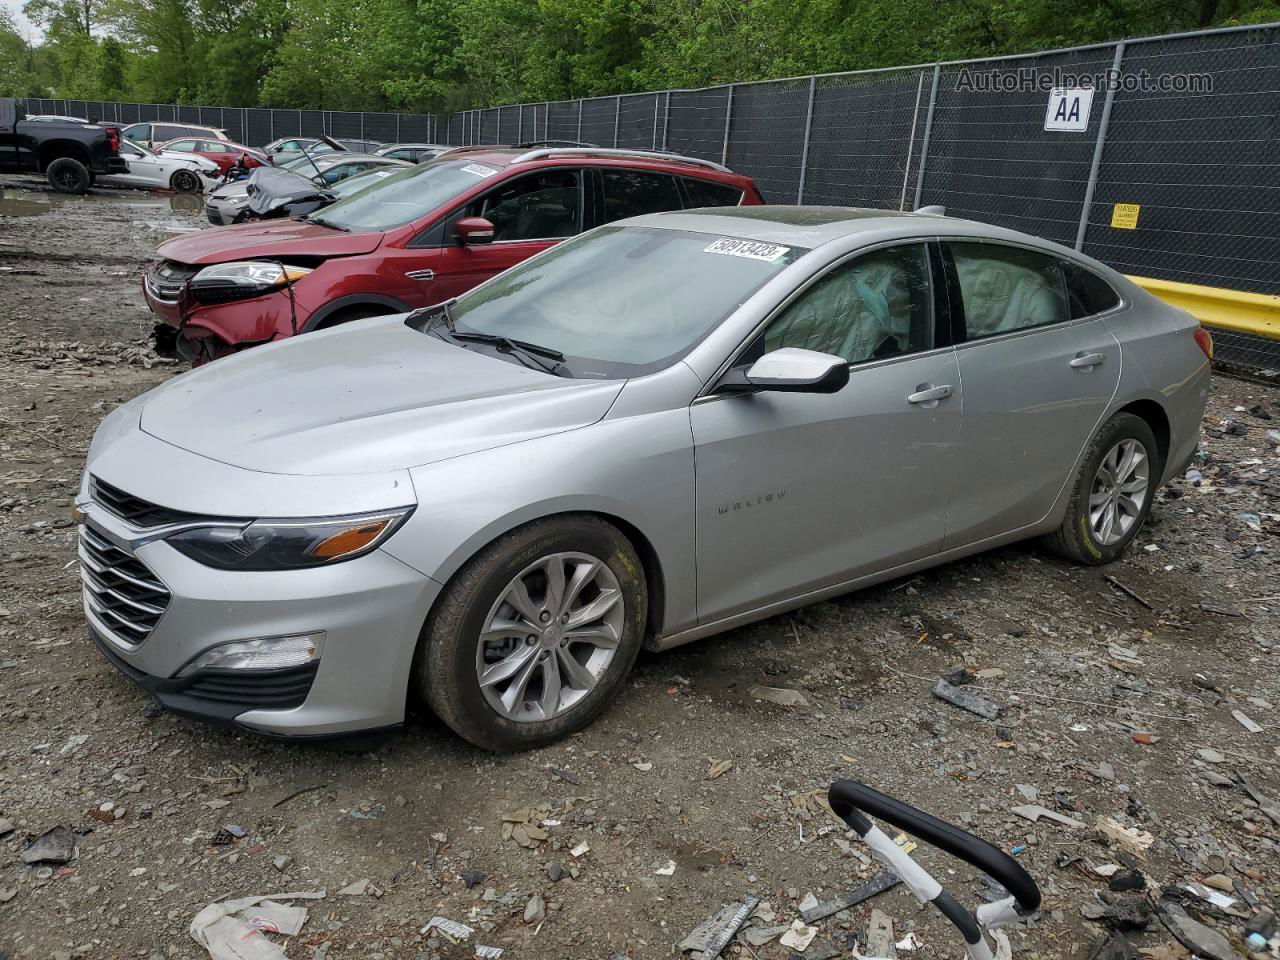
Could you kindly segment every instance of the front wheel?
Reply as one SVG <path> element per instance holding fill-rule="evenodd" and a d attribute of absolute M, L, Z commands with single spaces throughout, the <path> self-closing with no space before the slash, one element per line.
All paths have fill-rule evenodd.
<path fill-rule="evenodd" d="M 1086 565 L 1100 565 L 1116 560 L 1134 539 L 1146 521 L 1163 468 L 1157 443 L 1150 427 L 1141 417 L 1121 412 L 1108 420 L 1096 434 L 1088 449 L 1075 479 L 1066 515 L 1060 528 L 1046 537 L 1046 546 L 1065 557 Z"/>
<path fill-rule="evenodd" d="M 77 160 L 67 157 L 62 157 L 51 162 L 46 171 L 48 181 L 55 191 L 68 194 L 83 194 L 87 192 L 92 182 L 89 170 Z"/>
<path fill-rule="evenodd" d="M 189 194 L 199 192 L 200 188 L 200 181 L 198 175 L 189 170 L 179 170 L 172 175 L 171 182 L 172 187 L 178 194 Z"/>
<path fill-rule="evenodd" d="M 597 517 L 567 516 L 535 522 L 502 537 L 479 553 L 449 582 L 425 626 L 414 670 L 425 700 L 455 732 L 478 747 L 501 752 L 529 749 L 555 741 L 585 726 L 615 698 L 635 662 L 643 639 L 647 599 L 644 573 L 634 547 L 620 531 Z"/>

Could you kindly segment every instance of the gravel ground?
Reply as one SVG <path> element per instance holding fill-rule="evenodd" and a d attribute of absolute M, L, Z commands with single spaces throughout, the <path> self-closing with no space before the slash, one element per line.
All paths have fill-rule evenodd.
<path fill-rule="evenodd" d="M 1149 907 L 1178 903 L 1240 948 L 1244 919 L 1280 894 L 1280 594 L 1275 537 L 1280 531 L 1280 457 L 1265 432 L 1280 427 L 1280 391 L 1236 380 L 1215 378 L 1198 466 L 1205 480 L 1166 488 L 1131 555 L 1106 569 L 1077 569 L 1029 544 L 1009 547 L 642 660 L 619 702 L 587 731 L 546 749 L 506 758 L 477 753 L 419 709 L 405 731 L 373 742 L 281 744 L 164 715 L 98 656 L 84 634 L 69 508 L 89 439 L 103 412 L 182 370 L 152 353 L 137 275 L 160 239 L 201 222 L 178 198 L 101 191 L 86 199 L 52 197 L 32 183 L 7 182 L 0 198 L 0 958 L 203 958 L 187 926 L 210 901 L 290 891 L 326 891 L 295 938 L 274 937 L 292 958 L 469 958 L 477 943 L 504 948 L 506 958 L 678 957 L 684 936 L 722 905 L 751 895 L 763 901 L 753 930 L 791 924 L 803 897 L 834 898 L 877 872 L 822 805 L 825 788 L 839 776 L 860 780 L 969 828 L 1016 856 L 1041 884 L 1046 902 L 1039 921 L 1009 929 L 1014 957 L 1083 958 L 1108 929 L 1156 960 L 1188 956 Z M 955 931 L 899 888 L 823 921 L 803 957 L 850 956 L 875 907 L 920 945 L 900 957 L 962 957 Z M 973 687 L 1004 708 L 992 722 L 932 697 L 937 676 L 960 666 L 984 672 Z M 969 906 L 985 891 L 975 871 L 924 846 L 914 853 Z M 23 862 L 32 840 L 59 826 L 76 847 L 68 862 Z M 748 946 L 740 936 L 725 955 L 779 959 L 792 953 L 776 939 Z M 1204 880 L 1232 889 L 1233 906 L 1213 908 L 1183 887 Z M 423 927 L 438 914 L 475 929 L 461 945 Z M 800 692 L 799 706 L 779 706 L 753 695 L 754 684 Z M 1010 812 L 1031 802 L 1080 822 L 1076 827 Z M 1099 823 L 1133 830 L 1109 843 Z M 1251 734 L 1232 711 L 1262 726 Z"/>

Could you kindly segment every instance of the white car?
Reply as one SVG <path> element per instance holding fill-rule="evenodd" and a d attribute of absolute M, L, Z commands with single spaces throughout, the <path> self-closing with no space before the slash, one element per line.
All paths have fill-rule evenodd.
<path fill-rule="evenodd" d="M 119 153 L 128 163 L 128 173 L 97 176 L 95 182 L 100 185 L 132 187 L 146 189 L 172 189 L 178 193 L 201 193 L 220 179 L 220 172 L 216 163 L 203 157 L 182 152 L 164 151 L 158 153 L 127 139 L 122 139 Z"/>

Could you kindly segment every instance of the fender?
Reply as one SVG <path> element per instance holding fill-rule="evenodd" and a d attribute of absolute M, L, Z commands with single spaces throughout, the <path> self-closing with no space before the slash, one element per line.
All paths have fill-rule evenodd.
<path fill-rule="evenodd" d="M 356 306 L 376 306 L 389 308 L 389 313 L 400 313 L 409 312 L 412 308 L 398 300 L 384 295 L 371 293 L 361 293 L 344 296 L 328 303 L 314 312 L 300 328 L 299 333 L 306 333 L 315 330 L 325 319 L 342 310 Z"/>

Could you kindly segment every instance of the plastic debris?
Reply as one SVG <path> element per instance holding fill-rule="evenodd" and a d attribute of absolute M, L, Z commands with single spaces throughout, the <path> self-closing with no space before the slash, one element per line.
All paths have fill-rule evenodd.
<path fill-rule="evenodd" d="M 780 706 L 789 707 L 801 707 L 808 706 L 809 702 L 803 694 L 796 690 L 788 688 L 780 688 L 757 685 L 753 685 L 747 690 L 747 695 L 754 699 L 773 703 Z"/>
<path fill-rule="evenodd" d="M 1185 475 L 1185 480 L 1194 487 L 1200 487 L 1204 480 L 1202 473 L 1197 469 L 1193 467 L 1188 469 Z"/>
<path fill-rule="evenodd" d="M 980 695 L 953 685 L 944 680 L 939 680 L 933 689 L 933 695 L 938 698 L 984 718 L 994 720 L 999 718 L 1002 708 L 993 701 Z"/>
<path fill-rule="evenodd" d="M 1257 733 L 1262 732 L 1263 728 L 1240 710 L 1236 709 L 1231 711 L 1233 717 L 1250 733 Z"/>
<path fill-rule="evenodd" d="M 479 960 L 500 960 L 504 953 L 504 948 L 493 946 L 477 945 L 475 951 L 475 957 Z"/>
<path fill-rule="evenodd" d="M 801 920 L 795 920 L 779 940 L 780 944 L 802 952 L 806 950 L 818 932 L 816 927 L 808 926 Z"/>
<path fill-rule="evenodd" d="M 1071 828 L 1082 828 L 1086 825 L 1081 821 L 1049 809 L 1041 805 L 1029 804 L 1011 808 L 1011 812 L 1037 823 L 1042 818 L 1046 818 Z"/>
<path fill-rule="evenodd" d="M 474 928 L 460 922 L 438 915 L 432 917 L 425 926 L 419 932 L 425 934 L 433 930 L 437 931 L 452 942 L 457 943 L 468 940 L 474 932 Z"/>
<path fill-rule="evenodd" d="M 660 867 L 655 870 L 655 875 L 666 876 L 672 876 L 676 870 L 676 864 L 674 860 L 668 860 L 666 864 Z"/>
<path fill-rule="evenodd" d="M 571 849 L 570 853 L 575 859 L 581 857 L 589 852 L 590 848 L 587 842 L 583 841 Z"/>
<path fill-rule="evenodd" d="M 867 949 L 862 955 L 866 957 L 883 958 L 887 960 L 896 960 L 896 942 L 893 930 L 893 919 L 878 909 L 873 909 L 868 923 L 867 934 Z"/>
<path fill-rule="evenodd" d="M 834 899 L 822 902 L 810 909 L 801 911 L 802 918 L 808 923 L 813 923 L 878 895 L 892 888 L 901 882 L 900 878 L 890 872 L 885 871 L 851 891 Z"/>
<path fill-rule="evenodd" d="M 1176 939 L 1195 954 L 1208 960 L 1239 960 L 1239 956 L 1229 942 L 1223 935 L 1191 918 L 1181 906 L 1168 901 L 1161 901 L 1159 913 L 1160 919 Z"/>
<path fill-rule="evenodd" d="M 723 760 L 712 764 L 706 776 L 706 780 L 714 780 L 726 773 L 733 767 L 733 760 Z"/>
<path fill-rule="evenodd" d="M 269 932 L 292 936 L 300 932 L 307 918 L 307 908 L 283 904 L 277 901 L 305 899 L 323 899 L 326 893 L 322 891 L 283 893 L 242 898 L 209 904 L 196 914 L 189 927 L 189 936 L 207 951 L 212 960 L 285 960 L 286 955 L 283 949 L 264 935 Z"/>
<path fill-rule="evenodd" d="M 741 901 L 727 903 L 697 926 L 678 946 L 682 952 L 697 951 L 703 955 L 703 960 L 715 960 L 746 922 L 759 904 L 759 898 L 750 896 Z"/>
<path fill-rule="evenodd" d="M 1154 836 L 1147 832 L 1125 827 L 1110 817 L 1101 817 L 1097 822 L 1097 829 L 1106 836 L 1111 842 L 1136 855 L 1144 855 L 1154 841 Z"/>

